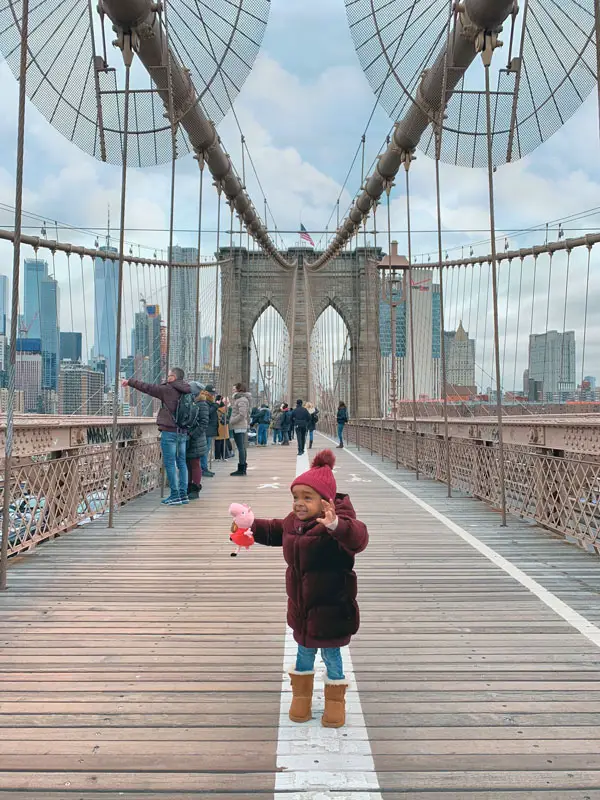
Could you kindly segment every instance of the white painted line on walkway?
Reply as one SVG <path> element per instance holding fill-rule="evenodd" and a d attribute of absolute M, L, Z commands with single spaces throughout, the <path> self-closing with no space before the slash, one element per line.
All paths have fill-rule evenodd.
<path fill-rule="evenodd" d="M 351 451 L 345 450 L 352 457 L 435 518 L 477 551 L 540 599 L 542 602 L 595 645 L 600 648 L 600 629 L 551 592 L 544 587 L 511 562 L 423 500 Z M 325 438 L 333 442 L 330 437 L 321 434 Z"/>
<path fill-rule="evenodd" d="M 286 632 L 277 749 L 277 772 L 275 782 L 275 798 L 284 797 L 289 800 L 382 800 L 365 722 L 355 680 L 351 656 L 348 648 L 343 649 L 344 670 L 349 682 L 347 697 L 347 719 L 345 727 L 337 730 L 324 728 L 320 723 L 324 705 L 324 665 L 318 661 L 316 665 L 315 686 L 313 702 L 313 720 L 303 724 L 292 723 L 288 716 L 291 699 L 291 688 L 287 670 L 294 665 L 297 650 L 292 631 L 288 628 Z M 307 452 L 297 458 L 296 476 L 309 469 L 309 460 Z"/>

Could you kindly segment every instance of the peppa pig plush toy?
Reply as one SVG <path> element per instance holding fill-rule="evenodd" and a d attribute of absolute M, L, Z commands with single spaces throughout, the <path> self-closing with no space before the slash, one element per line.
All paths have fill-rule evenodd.
<path fill-rule="evenodd" d="M 234 557 L 243 549 L 248 550 L 254 543 L 254 537 L 250 529 L 254 521 L 254 514 L 250 507 L 242 504 L 234 503 L 229 508 L 229 512 L 233 519 L 230 540 L 237 546 L 237 550 L 230 555 Z"/>

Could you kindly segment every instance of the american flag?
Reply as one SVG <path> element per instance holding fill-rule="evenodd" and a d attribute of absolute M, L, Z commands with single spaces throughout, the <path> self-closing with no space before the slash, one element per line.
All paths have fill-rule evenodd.
<path fill-rule="evenodd" d="M 315 246 L 314 242 L 303 224 L 301 224 L 299 233 L 300 237 L 301 238 L 305 240 L 313 247 Z"/>

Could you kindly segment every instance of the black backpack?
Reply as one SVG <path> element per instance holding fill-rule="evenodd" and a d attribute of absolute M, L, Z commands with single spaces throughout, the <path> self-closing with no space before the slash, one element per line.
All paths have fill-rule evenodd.
<path fill-rule="evenodd" d="M 197 423 L 199 412 L 199 405 L 195 403 L 191 393 L 181 394 L 176 411 L 173 417 L 176 427 L 181 430 L 192 430 Z"/>

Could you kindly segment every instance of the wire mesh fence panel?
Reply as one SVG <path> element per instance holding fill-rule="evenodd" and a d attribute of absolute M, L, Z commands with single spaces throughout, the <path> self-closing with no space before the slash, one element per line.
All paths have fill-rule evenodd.
<path fill-rule="evenodd" d="M 111 449 L 103 446 L 83 449 L 75 455 L 28 460 L 13 466 L 10 489 L 8 549 L 11 556 L 27 549 L 107 512 L 111 472 Z M 114 478 L 116 489 L 117 505 L 122 505 L 137 497 L 158 487 L 160 475 L 160 448 L 157 441 L 149 439 L 141 442 L 129 442 L 119 445 L 117 452 L 117 466 Z M 0 491 L 1 514 L 5 513 L 2 487 Z"/>

